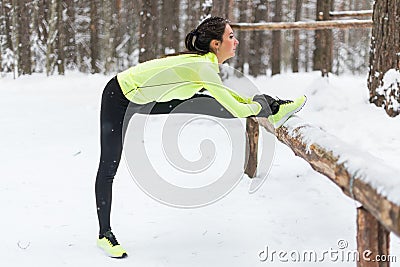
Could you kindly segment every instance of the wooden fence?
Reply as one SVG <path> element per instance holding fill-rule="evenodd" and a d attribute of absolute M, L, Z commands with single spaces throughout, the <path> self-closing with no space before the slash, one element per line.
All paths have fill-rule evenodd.
<path fill-rule="evenodd" d="M 400 209 L 399 202 L 387 197 L 383 192 L 394 190 L 381 185 L 380 189 L 363 178 L 362 169 L 349 169 L 353 162 L 362 162 L 363 151 L 353 150 L 353 158 L 346 159 L 346 164 L 341 160 L 340 149 L 334 147 L 347 147 L 348 145 L 317 127 L 311 125 L 293 115 L 285 125 L 276 130 L 269 123 L 267 119 L 259 118 L 248 118 L 246 126 L 247 138 L 249 145 L 246 152 L 247 163 L 245 172 L 250 178 L 255 177 L 257 170 L 257 158 L 259 126 L 272 133 L 283 143 L 293 150 L 295 154 L 309 163 L 313 169 L 324 175 L 341 188 L 346 195 L 362 204 L 357 210 L 357 249 L 360 256 L 366 251 L 371 251 L 370 259 L 383 255 L 389 255 L 389 237 L 390 231 L 400 237 Z M 372 19 L 349 19 L 341 20 L 337 18 L 371 17 L 373 10 L 364 10 L 360 11 L 343 11 L 337 12 L 331 11 L 328 16 L 320 12 L 317 17 L 318 21 L 281 22 L 259 23 L 231 23 L 232 28 L 240 31 L 279 30 L 317 30 L 359 28 L 370 28 L 374 25 Z M 390 267 L 390 261 L 367 260 L 361 257 L 357 263 L 357 267 Z M 380 179 L 385 180 L 392 176 L 398 175 L 398 171 L 391 167 L 380 164 L 381 175 Z M 314 136 L 323 136 L 324 144 L 316 142 L 310 143 L 305 135 L 310 133 Z M 400 182 L 393 185 L 392 187 L 400 187 Z M 326 143 L 333 144 L 327 148 Z"/>
<path fill-rule="evenodd" d="M 357 211 L 357 244 L 360 255 L 368 249 L 373 253 L 368 257 L 373 258 L 378 255 L 389 255 L 389 233 L 393 232 L 400 237 L 400 206 L 394 201 L 382 193 L 394 189 L 372 184 L 364 177 L 364 170 L 357 168 L 358 163 L 363 161 L 364 152 L 352 148 L 351 157 L 344 160 L 340 154 L 341 150 L 350 147 L 346 143 L 320 129 L 307 123 L 296 116 L 292 116 L 284 125 L 276 130 L 265 118 L 248 118 L 246 130 L 249 143 L 247 154 L 248 162 L 245 172 L 249 177 L 255 177 L 257 169 L 257 151 L 259 131 L 259 125 L 269 132 L 274 134 L 279 140 L 293 150 L 295 154 L 309 163 L 313 169 L 327 177 L 342 189 L 346 195 L 362 204 Z M 357 267 L 388 267 L 390 262 L 367 261 L 360 257 Z M 377 177 L 383 180 L 391 178 L 387 175 L 398 176 L 397 170 L 379 163 L 382 177 Z M 306 135 L 319 136 L 314 142 L 309 142 Z M 374 160 L 371 155 L 369 162 Z M 377 171 L 370 175 L 376 175 Z M 396 186 L 400 186 L 399 181 Z"/>

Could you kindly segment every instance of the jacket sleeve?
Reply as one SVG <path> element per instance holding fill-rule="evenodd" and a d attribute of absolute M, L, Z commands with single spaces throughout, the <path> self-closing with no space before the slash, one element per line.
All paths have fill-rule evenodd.
<path fill-rule="evenodd" d="M 204 88 L 208 90 L 213 97 L 225 108 L 234 116 L 239 118 L 243 118 L 251 116 L 256 115 L 260 112 L 262 108 L 260 104 L 252 100 L 252 98 L 245 98 L 241 96 L 232 90 L 225 86 L 223 84 L 217 72 L 210 66 L 204 66 L 200 71 L 200 77 L 202 81 Z"/>

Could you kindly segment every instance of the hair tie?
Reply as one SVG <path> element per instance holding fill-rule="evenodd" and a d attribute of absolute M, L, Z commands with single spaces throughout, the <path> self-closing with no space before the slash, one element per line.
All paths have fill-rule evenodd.
<path fill-rule="evenodd" d="M 197 29 L 198 28 L 194 29 L 190 32 L 190 34 L 192 37 L 192 42 L 191 42 L 193 47 L 196 48 L 195 42 L 197 38 L 198 34 L 198 30 Z"/>

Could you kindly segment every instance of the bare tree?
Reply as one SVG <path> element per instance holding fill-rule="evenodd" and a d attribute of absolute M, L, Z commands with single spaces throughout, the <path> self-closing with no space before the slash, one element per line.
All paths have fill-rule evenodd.
<path fill-rule="evenodd" d="M 5 10 L 3 1 L 0 1 L 0 73 L 2 73 L 4 71 L 3 62 L 2 58 L 5 53 L 6 48 L 7 50 L 6 43 L 6 37 L 7 33 L 6 22 Z"/>
<path fill-rule="evenodd" d="M 249 74 L 255 77 L 259 75 L 265 74 L 266 70 L 265 58 L 266 50 L 266 33 L 263 31 L 259 31 L 251 33 L 251 39 L 249 55 Z M 267 6 L 267 0 L 258 0 L 252 2 L 254 22 L 262 22 L 266 20 L 268 11 Z"/>
<path fill-rule="evenodd" d="M 65 12 L 65 16 L 66 16 L 63 20 L 61 27 L 63 27 L 63 32 L 65 36 L 65 45 L 64 49 L 65 55 L 65 64 L 67 69 L 75 69 L 77 64 L 77 57 L 76 32 L 75 24 L 76 18 L 76 7 L 75 0 L 65 0 L 63 5 Z"/>
<path fill-rule="evenodd" d="M 57 67 L 59 75 L 64 75 L 65 73 L 65 58 L 66 40 L 66 36 L 65 27 L 64 26 L 66 22 L 66 18 L 65 13 L 66 15 L 66 9 L 65 2 L 60 2 L 57 6 L 57 33 L 55 41 L 56 42 L 55 55 L 56 61 L 55 63 Z"/>
<path fill-rule="evenodd" d="M 199 23 L 200 22 L 212 15 L 211 14 L 213 7 L 213 0 L 201 0 L 201 6 L 200 19 Z"/>
<path fill-rule="evenodd" d="M 121 69 L 126 68 L 127 66 L 131 66 L 137 63 L 138 59 L 135 55 L 135 51 L 138 51 L 139 45 L 139 26 L 140 22 L 139 11 L 138 12 L 140 5 L 139 0 L 130 0 L 123 4 L 126 7 L 121 10 L 124 14 L 126 22 L 126 31 L 124 34 L 124 40 L 127 40 L 127 44 L 126 59 L 127 65 L 126 67 L 123 63 L 119 65 Z"/>
<path fill-rule="evenodd" d="M 105 74 L 112 72 L 115 68 L 116 50 L 117 42 L 116 37 L 117 39 L 118 20 L 118 16 L 119 10 L 117 10 L 117 1 L 102 0 L 102 8 L 100 11 L 102 15 L 100 20 L 102 25 L 101 30 L 101 39 L 102 47 L 101 51 L 104 52 L 98 57 L 103 57 L 102 63 L 104 63 L 103 69 Z"/>
<path fill-rule="evenodd" d="M 213 5 L 211 15 L 213 16 L 217 16 L 225 18 L 229 18 L 232 14 L 233 0 L 223 0 L 219 1 L 213 1 Z"/>
<path fill-rule="evenodd" d="M 10 25 L 11 35 L 11 39 L 13 55 L 13 61 L 14 61 L 12 65 L 13 67 L 14 76 L 17 75 L 17 77 L 19 72 L 18 68 L 19 64 L 18 66 L 19 57 L 18 59 L 19 53 L 19 40 L 20 36 L 18 24 L 18 20 L 19 4 L 18 0 L 12 0 L 12 7 L 9 14 L 11 15 L 12 20 Z"/>
<path fill-rule="evenodd" d="M 99 16 L 97 7 L 100 6 L 98 2 L 98 0 L 91 0 L 90 3 L 90 43 L 91 65 L 91 72 L 94 73 L 99 73 L 100 71 L 100 51 L 99 44 L 100 46 L 99 31 Z"/>
<path fill-rule="evenodd" d="M 244 69 L 245 63 L 249 62 L 248 61 L 248 52 L 249 43 L 248 32 L 242 32 L 237 33 L 239 44 L 237 51 L 237 56 L 234 64 L 235 68 L 240 72 L 236 72 L 237 75 L 244 72 Z M 239 17 L 239 22 L 246 22 L 249 18 L 249 6 L 248 1 L 240 1 L 238 4 L 238 9 L 240 10 Z"/>
<path fill-rule="evenodd" d="M 19 22 L 17 26 L 18 28 L 19 40 L 18 47 L 19 45 L 18 53 L 19 51 L 18 59 L 19 57 L 18 64 L 19 74 L 22 75 L 27 74 L 31 74 L 32 72 L 31 50 L 30 37 L 30 25 L 29 27 L 30 20 L 31 6 L 31 2 L 27 2 L 23 0 L 19 0 L 18 6 L 19 4 L 18 12 Z"/>
<path fill-rule="evenodd" d="M 58 70 L 61 75 L 67 69 L 78 69 L 83 72 L 102 72 L 109 73 L 123 69 L 136 63 L 154 58 L 162 54 L 181 50 L 183 35 L 196 27 L 200 21 L 211 14 L 228 18 L 233 21 L 246 22 L 298 20 L 302 17 L 306 19 L 315 19 L 308 15 L 321 12 L 322 18 L 318 15 L 318 19 L 328 19 L 328 11 L 332 10 L 333 0 L 266 0 L 244 1 L 225 0 L 221 1 L 201 0 L 94 0 L 86 1 L 78 0 L 50 1 L 38 0 L 0 0 L 0 71 L 14 71 L 18 75 L 46 71 L 49 75 Z M 271 68 L 273 75 L 291 66 L 294 72 L 301 70 L 308 71 L 311 66 L 315 69 L 321 69 L 326 75 L 329 71 L 352 71 L 358 73 L 364 69 L 364 63 L 367 55 L 369 30 L 335 30 L 334 62 L 332 49 L 333 37 L 332 30 L 311 31 L 284 31 L 281 35 L 280 31 L 235 32 L 240 42 L 237 52 L 237 57 L 226 62 L 245 72 L 248 63 L 250 74 L 255 76 L 265 73 L 265 68 Z M 349 10 L 368 9 L 371 4 L 371 0 L 337 0 L 336 8 Z M 333 61 L 336 67 L 332 70 Z"/>
<path fill-rule="evenodd" d="M 187 0 L 186 3 L 186 10 L 187 20 L 185 24 L 185 32 L 187 33 L 189 32 L 197 26 L 199 21 L 200 21 L 200 14 L 199 10 L 201 9 L 200 2 L 196 0 Z"/>
<path fill-rule="evenodd" d="M 48 22 L 49 24 L 48 29 L 48 36 L 46 44 L 46 74 L 49 75 L 54 73 L 54 67 L 56 63 L 57 58 L 56 57 L 55 51 L 56 47 L 56 42 L 58 35 L 58 1 L 54 0 L 51 0 L 50 5 L 50 12 Z"/>
<path fill-rule="evenodd" d="M 315 47 L 313 59 L 313 70 L 322 70 L 322 76 L 327 76 L 330 71 L 331 73 L 332 67 L 333 39 L 332 30 L 315 30 Z M 333 0 L 317 0 L 317 4 L 316 15 L 318 21 L 323 20 L 329 20 L 329 12 L 333 6 Z"/>
<path fill-rule="evenodd" d="M 379 107 L 383 107 L 389 116 L 397 116 L 400 112 L 399 104 L 400 102 L 400 79 L 395 79 L 387 84 L 383 83 L 384 75 L 391 69 L 399 71 L 400 67 L 400 30 L 399 26 L 400 10 L 400 1 L 396 0 L 376 0 L 374 6 L 373 15 L 374 27 L 373 25 L 370 54 L 370 70 L 368 80 L 368 86 L 370 93 L 370 102 Z"/>
<path fill-rule="evenodd" d="M 312 54 L 310 53 L 311 47 L 311 43 L 313 42 L 312 33 L 309 32 L 311 31 L 305 31 L 304 34 L 304 48 L 303 50 L 304 60 L 302 63 L 305 72 L 308 72 L 310 66 L 311 66 L 310 62 L 310 58 L 312 58 Z M 310 0 L 304 0 L 303 7 L 304 5 L 304 16 L 306 19 L 310 18 L 311 8 L 312 4 L 311 6 Z"/>
<path fill-rule="evenodd" d="M 299 70 L 299 61 L 300 39 L 300 35 L 299 31 L 294 31 L 293 34 L 293 45 L 292 64 L 292 71 L 294 72 L 298 72 Z M 295 15 L 295 21 L 299 21 L 301 20 L 301 16 L 303 0 L 296 0 Z"/>
<path fill-rule="evenodd" d="M 162 53 L 174 53 L 179 51 L 179 47 L 180 31 L 179 33 L 180 25 L 179 19 L 180 7 L 180 0 L 174 0 L 170 1 L 162 0 L 162 11 L 160 15 L 161 27 L 160 26 L 162 45 Z"/>
<path fill-rule="evenodd" d="M 140 31 L 139 40 L 139 62 L 143 62 L 154 58 L 158 53 L 158 32 L 160 32 L 156 29 L 157 23 L 157 16 L 158 0 L 143 0 L 140 10 L 140 18 L 139 33 Z"/>
<path fill-rule="evenodd" d="M 272 34 L 272 61 L 271 59 L 272 67 L 272 75 L 279 74 L 281 70 L 281 41 L 282 43 L 281 36 L 281 31 L 274 31 Z M 275 0 L 275 5 L 273 21 L 276 22 L 281 22 L 282 20 L 282 0 Z"/>

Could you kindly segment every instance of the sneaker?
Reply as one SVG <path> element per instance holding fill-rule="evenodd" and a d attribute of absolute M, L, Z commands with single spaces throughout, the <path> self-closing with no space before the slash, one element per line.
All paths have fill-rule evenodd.
<path fill-rule="evenodd" d="M 123 258 L 127 257 L 127 254 L 125 250 L 121 247 L 113 233 L 109 230 L 102 235 L 102 237 L 97 240 L 97 246 L 103 250 L 107 255 L 113 258 Z"/>
<path fill-rule="evenodd" d="M 307 99 L 306 96 L 301 96 L 293 101 L 289 100 L 282 100 L 278 99 L 277 102 L 280 104 L 279 109 L 277 113 L 268 117 L 269 122 L 276 128 L 278 128 L 289 119 L 289 117 L 300 110 L 305 104 Z"/>

